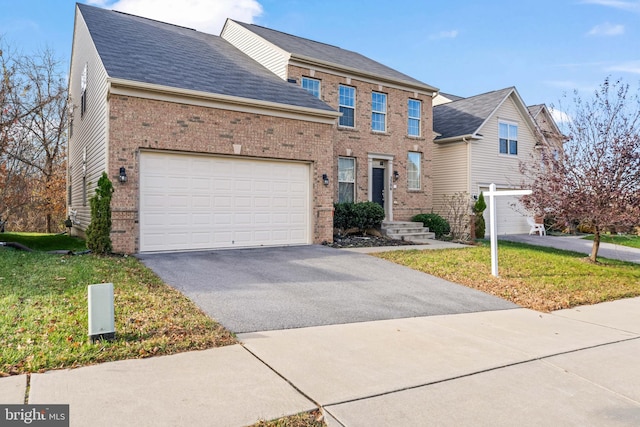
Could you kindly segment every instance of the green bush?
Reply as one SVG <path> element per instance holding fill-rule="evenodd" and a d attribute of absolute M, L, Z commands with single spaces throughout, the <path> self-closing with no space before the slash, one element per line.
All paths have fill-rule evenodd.
<path fill-rule="evenodd" d="M 445 235 L 450 233 L 451 229 L 448 221 L 439 215 L 434 213 L 427 214 L 419 214 L 414 216 L 411 220 L 415 222 L 422 222 L 424 226 L 429 228 L 430 231 L 435 233 L 436 238 L 441 238 Z"/>
<path fill-rule="evenodd" d="M 349 228 L 350 219 L 353 214 L 353 203 L 334 203 L 334 214 L 333 219 L 334 227 L 343 230 Z"/>
<path fill-rule="evenodd" d="M 93 252 L 99 254 L 109 254 L 112 250 L 112 243 L 110 237 L 112 223 L 111 218 L 111 209 L 110 204 L 113 191 L 113 185 L 104 171 L 98 182 L 95 195 L 90 199 L 91 217 L 91 222 L 86 230 L 87 244 L 87 248 Z"/>
<path fill-rule="evenodd" d="M 486 230 L 486 224 L 483 215 L 483 213 L 487 206 L 484 199 L 482 191 L 479 196 L 472 209 L 475 215 L 475 236 L 480 239 L 484 238 Z"/>
<path fill-rule="evenodd" d="M 364 231 L 371 228 L 379 228 L 385 215 L 384 210 L 381 206 L 374 202 L 360 202 L 358 203 L 338 203 L 334 204 L 334 227 L 343 230 L 352 228 L 356 228 L 361 231 Z"/>

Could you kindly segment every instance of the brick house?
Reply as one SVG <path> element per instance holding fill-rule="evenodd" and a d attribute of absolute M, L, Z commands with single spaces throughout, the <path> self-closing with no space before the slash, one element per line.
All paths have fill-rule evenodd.
<path fill-rule="evenodd" d="M 75 217 L 73 232 L 81 236 L 91 220 L 88 199 L 94 194 L 95 184 L 104 171 L 114 183 L 112 241 L 115 252 L 127 253 L 321 243 L 332 239 L 333 202 L 340 200 L 372 200 L 383 204 L 388 219 L 402 219 L 431 208 L 431 100 L 436 89 L 352 52 L 251 25 L 228 21 L 220 37 L 119 12 L 77 4 L 69 85 L 71 101 L 68 179 L 68 207 Z M 262 62 L 272 49 L 285 54 L 284 72 L 277 72 Z M 274 43 L 282 40 L 307 46 L 307 50 L 290 49 L 292 45 Z M 260 41 L 257 51 L 244 43 L 249 39 Z"/>

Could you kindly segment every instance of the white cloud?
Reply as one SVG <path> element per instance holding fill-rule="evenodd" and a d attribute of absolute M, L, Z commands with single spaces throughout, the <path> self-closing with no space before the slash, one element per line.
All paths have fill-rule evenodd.
<path fill-rule="evenodd" d="M 640 12 L 640 1 L 626 0 L 583 0 L 583 3 L 590 4 L 594 4 L 624 10 L 635 12 Z"/>
<path fill-rule="evenodd" d="M 263 8 L 257 0 L 183 0 L 179 2 L 171 0 L 89 0 L 89 3 L 102 7 L 191 28 L 204 32 L 216 35 L 220 33 L 226 19 L 231 18 L 243 22 L 252 23 L 256 17 L 260 16 Z"/>
<path fill-rule="evenodd" d="M 607 68 L 606 71 L 611 72 L 620 72 L 636 74 L 640 74 L 640 60 L 636 61 L 631 61 L 614 65 Z"/>
<path fill-rule="evenodd" d="M 549 111 L 554 120 L 559 126 L 565 123 L 571 123 L 572 119 L 567 113 L 552 107 L 548 109 L 550 110 Z"/>
<path fill-rule="evenodd" d="M 593 36 L 612 36 L 621 35 L 624 33 L 625 29 L 624 25 L 618 24 L 612 24 L 606 21 L 605 23 L 597 25 L 590 30 L 587 34 Z"/>
<path fill-rule="evenodd" d="M 436 34 L 432 35 L 428 38 L 433 40 L 440 39 L 448 39 L 446 38 L 452 39 L 457 37 L 460 31 L 456 30 L 451 30 L 449 31 L 442 31 Z"/>

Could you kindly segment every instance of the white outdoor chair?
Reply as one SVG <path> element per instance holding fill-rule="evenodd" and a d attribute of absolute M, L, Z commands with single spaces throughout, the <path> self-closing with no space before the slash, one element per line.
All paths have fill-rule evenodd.
<path fill-rule="evenodd" d="M 534 234 L 538 234 L 541 236 L 546 235 L 546 230 L 543 223 L 536 223 L 534 219 L 530 217 L 526 217 L 527 221 L 530 227 L 529 235 Z"/>

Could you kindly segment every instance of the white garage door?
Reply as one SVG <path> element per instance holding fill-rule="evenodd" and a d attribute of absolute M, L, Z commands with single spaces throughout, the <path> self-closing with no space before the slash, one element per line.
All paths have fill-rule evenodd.
<path fill-rule="evenodd" d="M 142 152 L 140 156 L 140 251 L 162 251 L 285 245 L 310 243 L 310 216 L 309 185 L 310 165 L 302 163 L 284 162 L 148 152 Z"/>
<path fill-rule="evenodd" d="M 524 209 L 520 203 L 518 196 L 499 196 L 495 198 L 496 202 L 497 222 L 497 235 L 519 234 L 528 233 L 530 228 L 527 223 Z M 486 235 L 490 236 L 489 205 L 489 197 L 485 195 L 485 200 L 487 207 L 483 214 L 485 219 L 486 229 Z M 481 191 L 488 192 L 489 188 L 481 188 Z"/>

